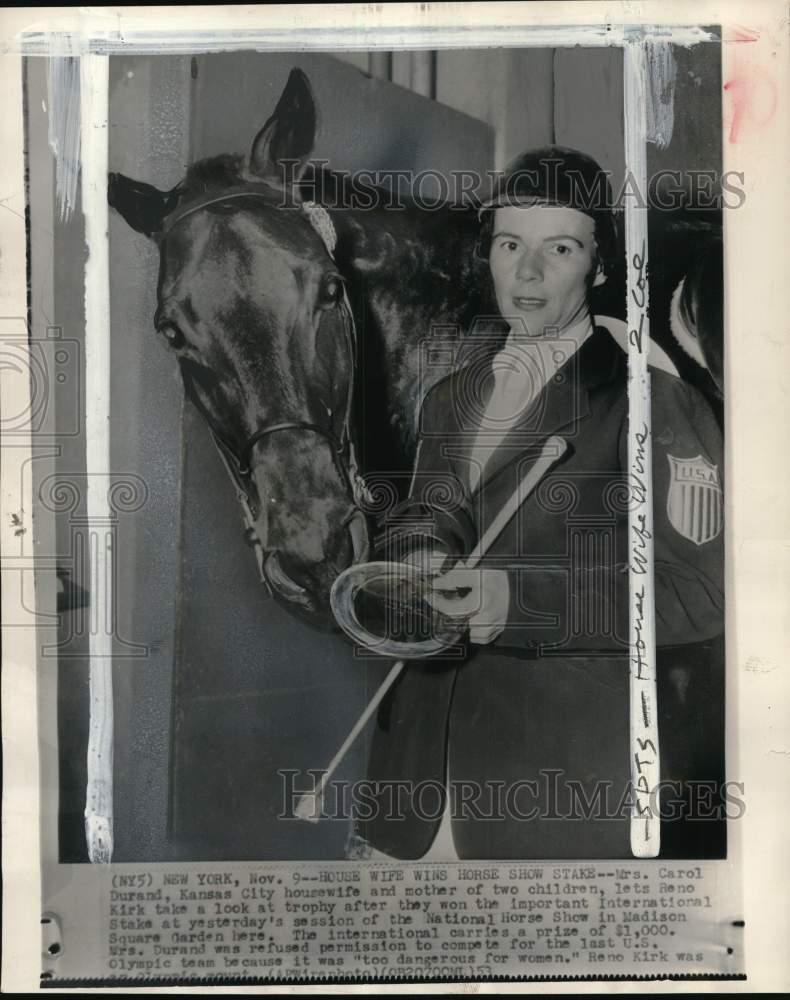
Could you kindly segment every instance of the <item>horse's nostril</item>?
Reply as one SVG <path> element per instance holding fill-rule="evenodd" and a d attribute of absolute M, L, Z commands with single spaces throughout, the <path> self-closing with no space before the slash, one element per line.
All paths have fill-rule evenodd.
<path fill-rule="evenodd" d="M 313 603 L 306 589 L 296 582 L 283 566 L 278 553 L 274 553 L 266 559 L 264 569 L 267 580 L 276 591 L 283 597 L 292 602 L 303 606 L 309 609 L 313 609 Z"/>

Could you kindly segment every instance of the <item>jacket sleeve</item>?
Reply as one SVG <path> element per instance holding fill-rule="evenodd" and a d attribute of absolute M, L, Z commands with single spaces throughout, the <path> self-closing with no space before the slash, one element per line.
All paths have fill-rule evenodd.
<path fill-rule="evenodd" d="M 629 569 L 638 579 L 643 573 L 642 555 L 651 540 L 653 544 L 656 638 L 658 647 L 700 642 L 724 633 L 723 559 L 723 445 L 720 430 L 706 401 L 693 387 L 666 373 L 653 371 L 651 413 L 653 524 L 652 539 L 641 527 L 632 533 L 634 555 L 621 551 L 607 566 L 598 561 L 571 568 L 534 565 L 510 570 L 511 597 L 507 625 L 496 641 L 496 647 L 536 648 L 555 644 L 564 649 L 625 649 L 629 633 Z M 628 483 L 633 498 L 639 494 L 638 464 L 629 471 L 627 420 L 622 425 L 618 445 L 624 487 Z M 579 608 L 595 608 L 596 629 L 578 628 Z M 628 516 L 626 501 L 619 516 L 624 526 Z"/>
<path fill-rule="evenodd" d="M 374 542 L 376 558 L 400 562 L 418 548 L 438 549 L 456 559 L 469 555 L 476 541 L 476 530 L 465 486 L 459 477 L 447 452 L 447 436 L 441 431 L 447 420 L 450 388 L 446 379 L 426 395 L 420 411 L 417 456 L 407 499 L 393 507 L 381 520 Z"/>

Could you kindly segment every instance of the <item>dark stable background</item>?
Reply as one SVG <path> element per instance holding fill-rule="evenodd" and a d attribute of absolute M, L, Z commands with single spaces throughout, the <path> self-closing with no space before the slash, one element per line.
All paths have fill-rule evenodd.
<path fill-rule="evenodd" d="M 146 507 L 118 522 L 118 657 L 115 668 L 115 861 L 142 861 L 341 858 L 349 825 L 343 820 L 326 820 L 316 825 L 276 819 L 283 805 L 279 767 L 302 771 L 325 766 L 378 685 L 386 664 L 355 659 L 341 637 L 315 633 L 263 598 L 252 553 L 244 546 L 237 503 L 200 416 L 184 402 L 176 367 L 153 333 L 157 264 L 157 248 L 110 215 L 113 376 L 113 468 L 136 472 L 149 484 Z M 340 169 L 475 169 L 481 172 L 495 165 L 495 135 L 486 124 L 390 83 L 374 80 L 329 55 L 243 53 L 189 57 L 115 57 L 111 59 L 110 168 L 164 188 L 174 185 L 194 159 L 225 152 L 243 152 L 275 104 L 291 66 L 300 65 L 309 76 L 322 112 L 317 155 Z M 526 134 L 510 153 L 551 140 L 590 151 L 617 178 L 623 175 L 621 54 L 615 50 L 558 50 L 553 57 L 550 136 Z M 87 722 L 86 640 L 72 633 L 72 612 L 63 612 L 61 634 L 71 654 L 59 672 L 60 850 L 62 862 L 86 861 L 83 824 Z M 667 151 L 649 147 L 649 172 L 665 167 L 718 169 L 721 162 L 719 51 L 713 46 L 677 51 L 676 129 Z M 712 667 L 705 717 L 691 716 L 688 723 L 705 728 L 711 758 L 698 769 L 713 780 L 723 779 L 724 642 L 661 653 L 661 684 L 695 666 L 695 657 Z M 668 213 L 651 213 L 651 272 L 659 278 L 651 305 L 651 334 L 666 344 L 668 296 L 694 250 L 693 240 L 666 242 Z M 81 223 L 78 215 L 55 230 L 55 288 L 59 320 L 74 337 L 82 336 L 81 294 Z M 662 829 L 662 857 L 724 857 L 723 824 L 669 823 Z M 368 741 L 362 737 L 336 776 L 339 780 L 364 777 Z M 599 311 L 623 316 L 622 279 Z M 664 777 L 669 778 L 683 747 L 663 748 Z M 147 656 L 124 658 L 124 640 L 146 645 Z M 63 459 L 66 471 L 82 462 L 78 444 Z M 685 365 L 681 374 L 697 379 L 693 366 Z M 58 525 L 65 551 L 66 520 Z M 703 217 L 719 224 L 718 212 Z"/>

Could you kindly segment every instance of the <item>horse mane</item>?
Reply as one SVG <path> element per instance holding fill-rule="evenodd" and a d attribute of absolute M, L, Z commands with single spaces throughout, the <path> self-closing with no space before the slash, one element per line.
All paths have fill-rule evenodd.
<path fill-rule="evenodd" d="M 402 301 L 422 300 L 431 295 L 441 295 L 444 283 L 474 283 L 487 274 L 487 265 L 474 258 L 472 251 L 478 226 L 474 206 L 449 202 L 427 210 L 406 193 L 400 192 L 397 197 L 398 210 L 386 208 L 395 195 L 385 186 L 365 183 L 366 194 L 373 198 L 374 208 L 361 207 L 357 202 L 359 192 L 347 171 L 336 172 L 318 164 L 309 164 L 300 182 L 300 195 L 305 200 L 315 200 L 345 217 L 338 233 L 337 259 L 342 264 L 350 264 L 371 279 L 378 275 L 390 288 L 399 283 Z M 413 280 L 428 275 L 435 284 L 431 290 Z"/>
<path fill-rule="evenodd" d="M 300 181 L 300 191 L 305 200 L 312 200 L 317 192 L 321 192 L 330 203 L 339 207 L 352 205 L 356 192 L 349 171 L 333 171 L 320 162 L 317 164 L 309 163 Z M 437 207 L 427 210 L 418 207 L 414 199 L 403 191 L 399 193 L 398 202 L 406 214 L 415 211 L 430 215 L 432 211 L 440 211 L 444 209 L 452 209 L 455 214 L 465 214 L 476 210 L 477 206 L 470 203 L 458 203 L 449 201 Z M 383 204 L 392 198 L 393 194 L 388 187 L 371 183 L 365 185 L 367 191 L 373 195 L 379 204 Z"/>
<path fill-rule="evenodd" d="M 240 185 L 249 179 L 244 172 L 245 158 L 240 155 L 222 154 L 197 161 L 188 166 L 185 178 L 178 186 L 184 197 L 191 198 Z"/>

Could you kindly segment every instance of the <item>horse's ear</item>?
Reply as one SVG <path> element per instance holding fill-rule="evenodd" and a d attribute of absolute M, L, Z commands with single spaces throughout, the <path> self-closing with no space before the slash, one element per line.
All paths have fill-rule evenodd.
<path fill-rule="evenodd" d="M 175 192 L 163 192 L 151 185 L 134 180 L 118 173 L 110 173 L 108 179 L 108 201 L 111 207 L 115 208 L 132 229 L 149 237 L 160 231 L 165 216 L 175 207 L 177 196 Z"/>
<path fill-rule="evenodd" d="M 254 175 L 281 183 L 295 184 L 303 173 L 314 145 L 317 121 L 317 110 L 309 80 L 301 70 L 293 68 L 282 94 L 273 113 L 253 141 L 250 157 L 250 170 Z"/>

